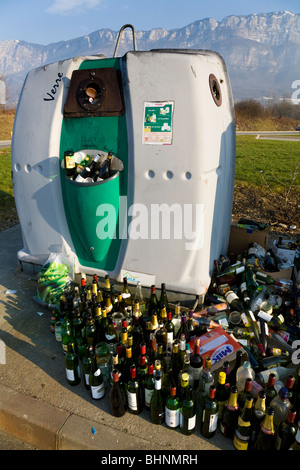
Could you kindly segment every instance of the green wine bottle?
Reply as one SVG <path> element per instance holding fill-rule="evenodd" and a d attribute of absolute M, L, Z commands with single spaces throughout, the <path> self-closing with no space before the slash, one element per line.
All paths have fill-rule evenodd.
<path fill-rule="evenodd" d="M 276 451 L 275 438 L 275 433 L 273 420 L 274 418 L 274 409 L 270 407 L 267 410 L 260 428 L 260 430 L 254 443 L 253 449 L 257 450 Z"/>
<path fill-rule="evenodd" d="M 162 380 L 160 375 L 155 376 L 155 386 L 153 394 L 151 399 L 150 406 L 150 414 L 151 422 L 154 424 L 161 424 L 164 422 L 165 414 L 165 407 L 162 393 L 162 389 L 161 384 Z"/>
<path fill-rule="evenodd" d="M 184 392 L 180 414 L 180 430 L 183 434 L 187 435 L 191 435 L 195 432 L 196 422 L 196 408 L 195 403 L 193 397 L 193 390 L 188 381 L 188 374 L 183 374 L 182 377 L 181 386 L 184 390 Z"/>
<path fill-rule="evenodd" d="M 110 399 L 110 409 L 112 416 L 118 417 L 122 417 L 126 412 L 124 396 L 122 389 L 120 386 L 119 379 L 119 372 L 116 368 L 112 371 L 113 383 L 112 388 L 111 388 L 109 397 Z"/>
<path fill-rule="evenodd" d="M 99 400 L 103 398 L 105 394 L 105 390 L 104 381 L 101 371 L 97 363 L 95 353 L 91 354 L 91 361 L 92 359 L 91 369 L 89 377 L 89 382 L 91 395 L 92 399 L 97 400 Z"/>
<path fill-rule="evenodd" d="M 238 450 L 248 450 L 249 446 L 249 443 L 251 435 L 251 420 L 252 412 L 253 400 L 252 396 L 248 395 L 243 410 L 241 414 L 238 418 L 238 422 L 235 431 L 233 442 L 234 447 Z"/>
<path fill-rule="evenodd" d="M 78 356 L 75 352 L 74 348 L 74 344 L 70 342 L 67 346 L 67 350 L 65 354 L 64 361 L 65 359 L 65 367 L 67 380 L 70 385 L 74 386 L 79 384 L 81 380 L 80 377 L 79 361 Z"/>
<path fill-rule="evenodd" d="M 153 363 L 149 361 L 148 366 L 148 374 L 144 382 L 144 398 L 145 400 L 144 404 L 146 409 L 150 411 L 150 405 L 155 386 L 155 378 L 153 374 Z"/>
<path fill-rule="evenodd" d="M 143 404 L 141 399 L 141 395 L 140 384 L 136 377 L 136 367 L 137 366 L 133 365 L 130 368 L 130 379 L 127 385 L 127 395 L 128 411 L 129 413 L 137 415 L 141 413 L 143 409 Z"/>
<path fill-rule="evenodd" d="M 220 422 L 220 428 L 221 432 L 224 436 L 229 438 L 233 438 L 237 424 L 239 413 L 239 408 L 237 400 L 238 396 L 238 390 L 236 385 L 232 385 L 230 389 L 230 393 L 229 397 L 228 402 L 223 409 L 223 410 Z"/>
<path fill-rule="evenodd" d="M 211 385 L 209 391 L 208 398 L 205 404 L 202 417 L 201 428 L 201 432 L 204 437 L 208 438 L 212 438 L 216 433 L 218 421 L 218 409 L 219 407 L 218 402 L 215 397 L 216 393 L 216 387 L 213 385 Z"/>
<path fill-rule="evenodd" d="M 176 428 L 179 426 L 180 418 L 180 414 L 181 404 L 176 394 L 176 386 L 171 384 L 170 389 L 170 393 L 166 401 L 165 408 L 165 423 L 167 427 L 172 428 Z"/>

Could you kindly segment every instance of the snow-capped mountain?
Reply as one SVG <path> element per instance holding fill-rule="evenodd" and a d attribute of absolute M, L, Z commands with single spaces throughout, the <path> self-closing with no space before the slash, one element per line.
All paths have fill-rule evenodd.
<path fill-rule="evenodd" d="M 139 31 L 136 27 L 137 50 L 145 50 L 165 48 L 196 49 L 210 49 L 219 52 L 225 60 L 230 75 L 234 99 L 240 99 L 281 96 L 292 97 L 292 83 L 296 80 L 300 80 L 300 14 L 283 11 L 263 14 L 253 14 L 246 16 L 229 16 L 220 21 L 210 18 L 199 20 L 181 28 L 168 31 L 161 28 L 148 31 Z M 14 40 L 0 42 L 0 73 L 5 79 L 8 86 L 8 99 L 12 102 L 16 101 L 27 72 L 33 68 L 49 63 L 75 56 L 101 54 L 112 58 L 119 32 L 106 29 L 102 29 L 72 40 L 53 43 L 45 46 Z M 125 29 L 118 52 L 119 57 L 132 48 L 132 33 L 130 29 Z"/>

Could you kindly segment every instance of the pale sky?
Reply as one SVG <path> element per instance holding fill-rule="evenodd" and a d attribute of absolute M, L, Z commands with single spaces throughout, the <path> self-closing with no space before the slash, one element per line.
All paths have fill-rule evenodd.
<path fill-rule="evenodd" d="M 132 24 L 137 31 L 158 28 L 172 29 L 181 28 L 195 21 L 209 17 L 214 18 L 219 21 L 229 15 L 247 15 L 253 13 L 264 13 L 287 10 L 293 13 L 300 13 L 300 7 L 299 0 L 250 0 L 215 0 L 211 1 L 195 0 L 80 0 L 0 0 L 0 41 L 15 39 L 45 45 L 55 42 L 72 39 L 85 35 L 97 30 L 107 28 L 117 32 L 126 23 Z"/>

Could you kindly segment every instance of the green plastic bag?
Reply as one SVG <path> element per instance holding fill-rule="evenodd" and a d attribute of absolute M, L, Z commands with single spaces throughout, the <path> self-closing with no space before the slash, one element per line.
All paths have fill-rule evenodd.
<path fill-rule="evenodd" d="M 70 286 L 72 283 L 69 266 L 65 263 L 62 254 L 51 254 L 46 262 L 37 276 L 37 289 L 35 297 L 34 295 L 34 300 L 46 307 L 52 307 L 59 304 L 61 297 Z"/>

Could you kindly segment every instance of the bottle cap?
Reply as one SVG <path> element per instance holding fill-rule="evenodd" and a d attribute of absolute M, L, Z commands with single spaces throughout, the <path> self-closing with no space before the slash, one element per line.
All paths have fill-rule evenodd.
<path fill-rule="evenodd" d="M 119 380 L 119 374 L 117 369 L 114 369 L 112 373 L 113 377 L 113 381 L 115 382 L 118 382 Z"/>
<path fill-rule="evenodd" d="M 209 357 L 208 356 L 205 360 L 205 366 L 206 368 L 210 368 L 211 366 L 211 358 Z"/>
<path fill-rule="evenodd" d="M 224 372 L 220 372 L 219 375 L 219 383 L 221 384 L 225 384 L 226 380 L 226 373 Z"/>
<path fill-rule="evenodd" d="M 144 354 L 140 354 L 140 364 L 141 366 L 145 365 L 146 361 L 146 356 Z"/>
<path fill-rule="evenodd" d="M 287 398 L 288 396 L 288 389 L 286 387 L 282 387 L 279 392 L 280 396 L 283 398 Z"/>
<path fill-rule="evenodd" d="M 189 375 L 187 373 L 183 373 L 181 379 L 181 385 L 182 387 L 186 387 L 188 385 L 189 381 Z"/>
<path fill-rule="evenodd" d="M 214 398 L 216 393 L 216 387 L 213 385 L 211 385 L 209 389 L 209 396 L 210 398 Z"/>

